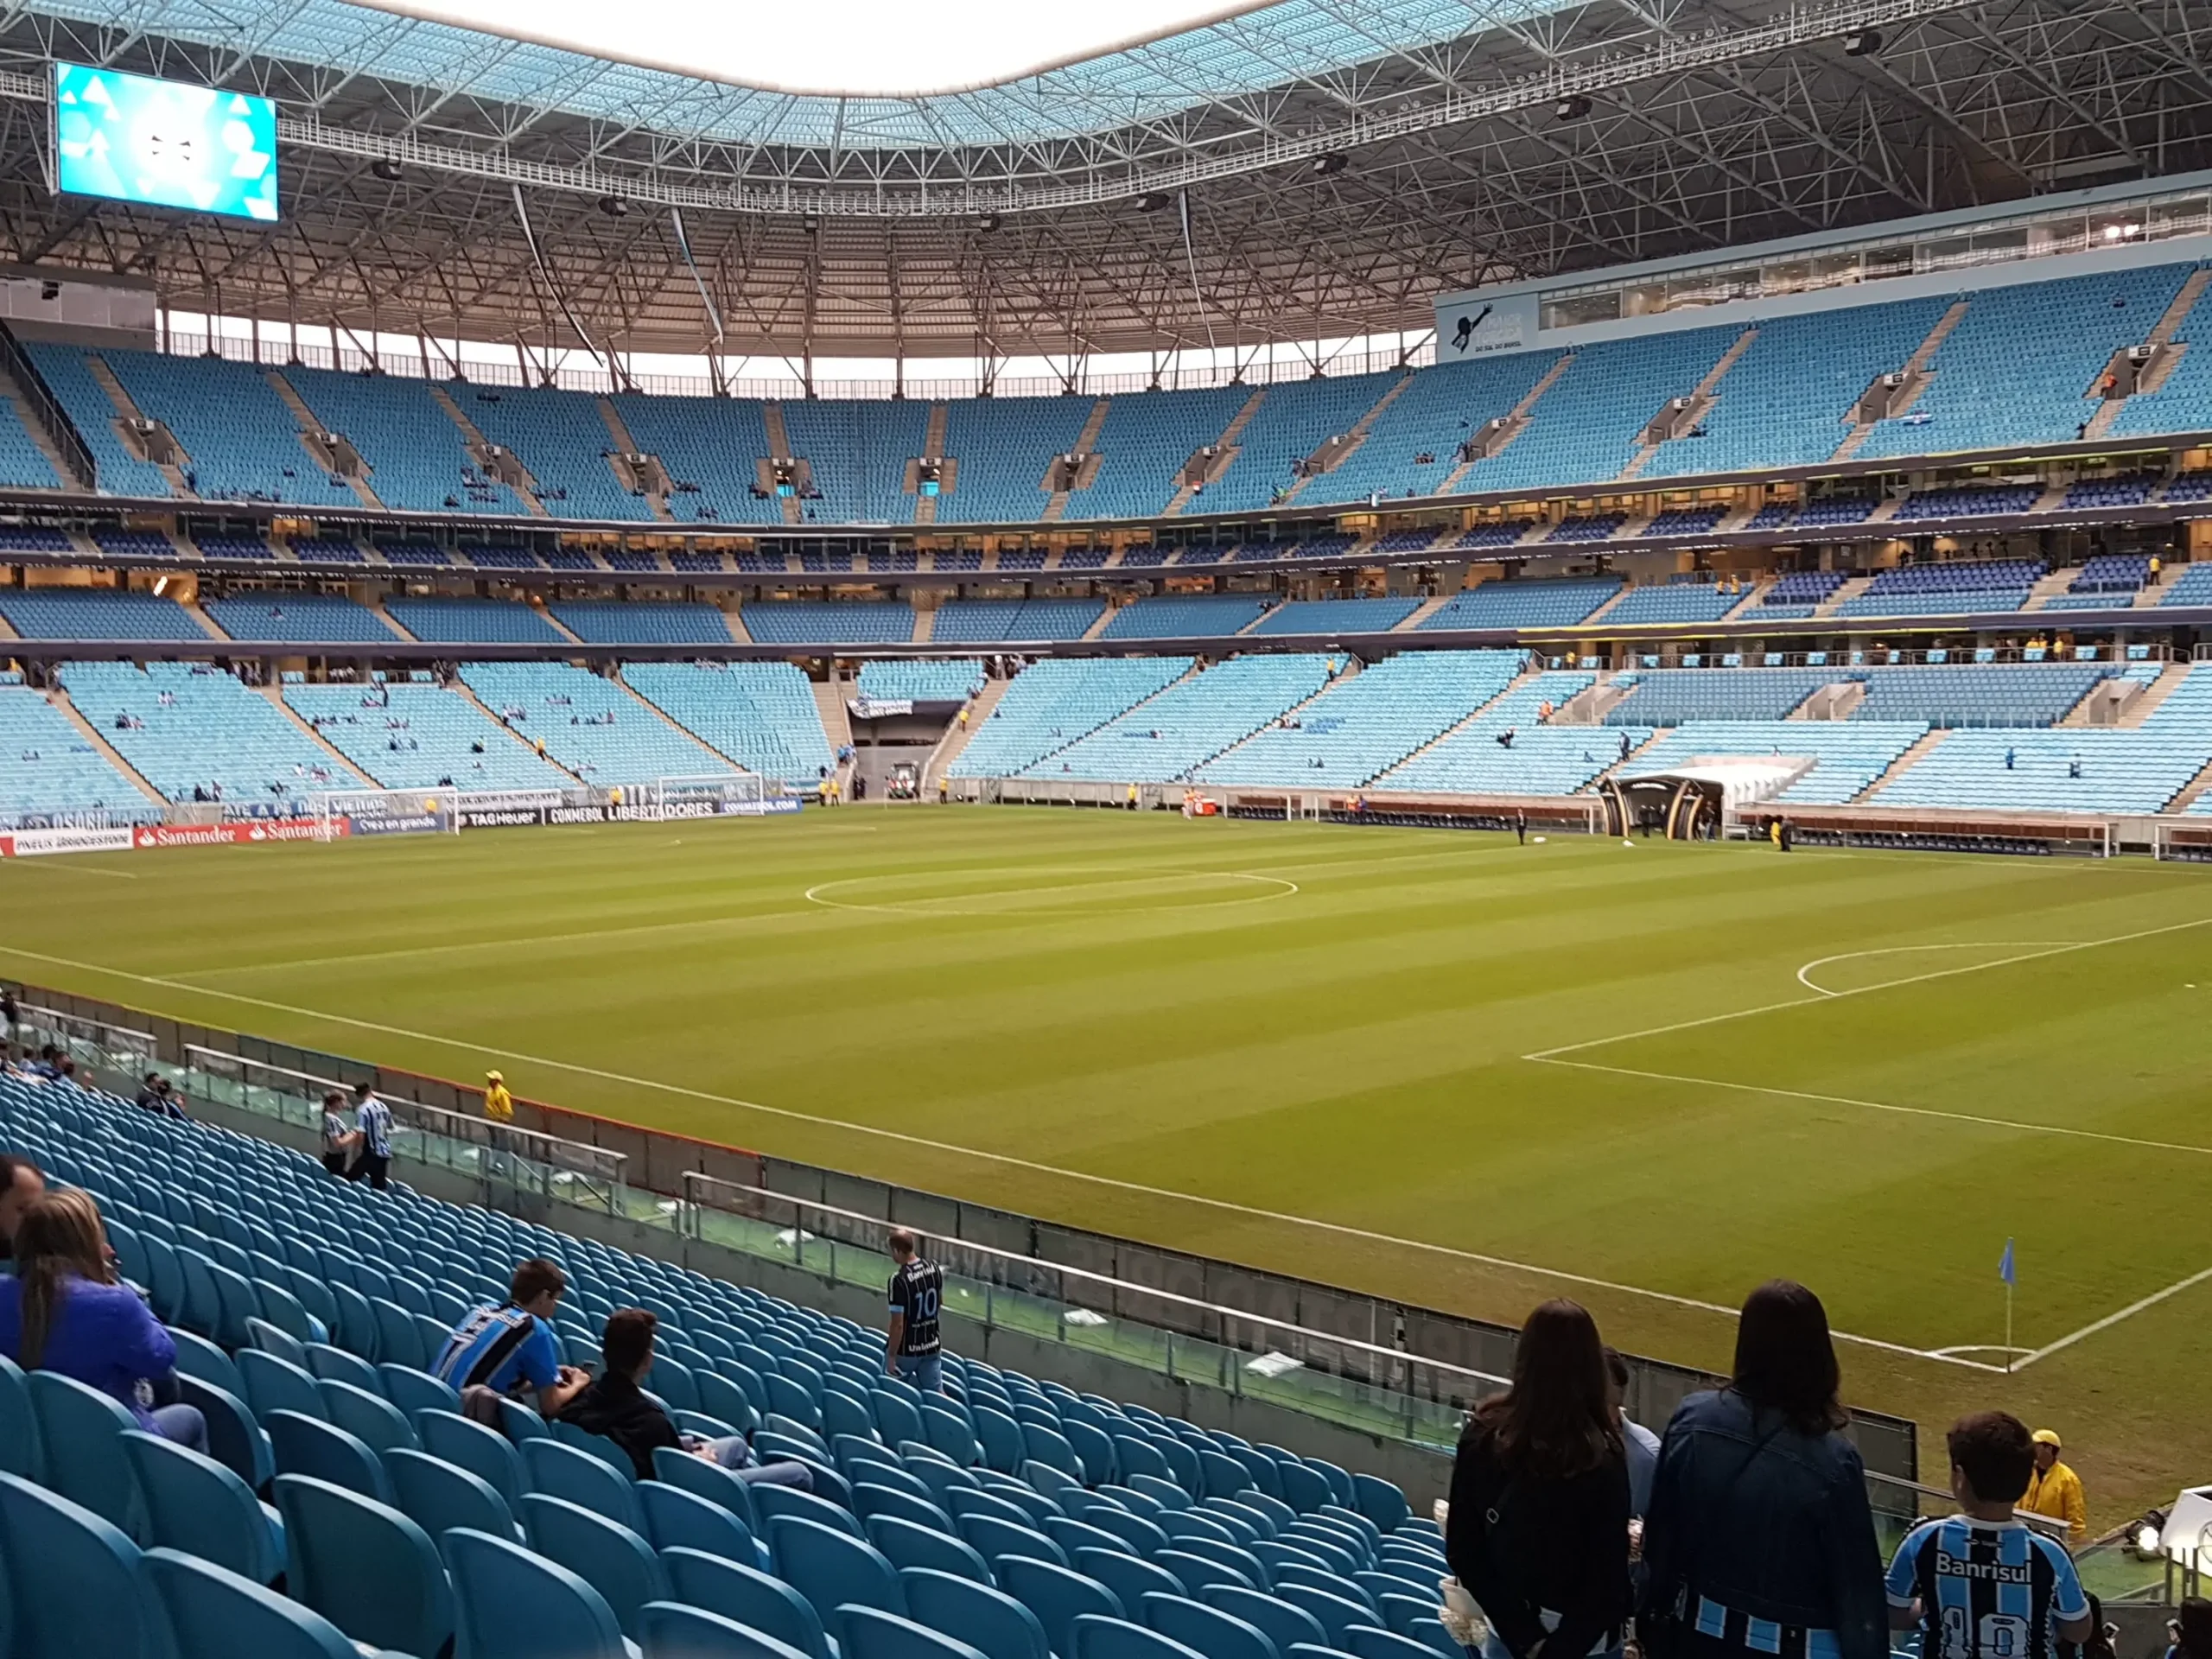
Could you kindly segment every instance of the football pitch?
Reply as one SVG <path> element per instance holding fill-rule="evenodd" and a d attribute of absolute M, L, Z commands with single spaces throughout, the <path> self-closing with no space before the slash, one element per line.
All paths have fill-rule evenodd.
<path fill-rule="evenodd" d="M 1543 1295 L 1577 1296 L 1623 1348 L 1725 1369 L 1735 1304 L 1760 1279 L 1786 1274 L 1817 1287 L 1843 1334 L 1847 1398 L 1941 1427 L 1960 1410 L 1998 1403 L 2063 1430 L 2100 1528 L 2127 1518 L 2212 1464 L 2212 871 L 2189 866 L 1550 839 L 1032 809 L 917 807 L 810 812 L 794 819 L 623 825 L 7 861 L 0 867 L 0 976 L 448 1077 L 500 1066 L 518 1094 L 1491 1319 L 1516 1322 Z M 2019 1268 L 2009 1375 L 1999 1258 L 2010 1237 Z"/>

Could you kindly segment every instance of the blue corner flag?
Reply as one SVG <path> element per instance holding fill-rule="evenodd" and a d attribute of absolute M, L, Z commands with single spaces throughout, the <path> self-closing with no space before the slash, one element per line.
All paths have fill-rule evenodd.
<path fill-rule="evenodd" d="M 2017 1275 L 2013 1240 L 2009 1236 L 1999 1265 L 1999 1279 L 2009 1287 L 2017 1285 Z"/>

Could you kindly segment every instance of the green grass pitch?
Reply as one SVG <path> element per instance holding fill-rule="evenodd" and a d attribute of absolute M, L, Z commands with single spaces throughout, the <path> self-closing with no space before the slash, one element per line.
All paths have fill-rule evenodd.
<path fill-rule="evenodd" d="M 1998 1403 L 2063 1428 L 2101 1525 L 2202 1474 L 2212 1446 L 2202 1338 L 2212 1296 L 2212 872 L 2183 866 L 1550 839 L 1031 810 L 922 808 L 811 812 L 798 819 L 625 826 L 10 861 L 0 872 L 0 975 L 449 1077 L 501 1065 L 518 1093 L 1506 1321 L 1547 1294 L 1584 1299 L 1624 1348 L 1725 1366 L 1732 1306 L 1760 1278 L 1789 1274 L 1819 1288 L 1846 1344 L 1847 1396 L 1938 1427 L 1961 1408 Z M 2018 1239 L 2017 1371 L 1993 1371 L 2005 1326 L 1998 1259 Z"/>

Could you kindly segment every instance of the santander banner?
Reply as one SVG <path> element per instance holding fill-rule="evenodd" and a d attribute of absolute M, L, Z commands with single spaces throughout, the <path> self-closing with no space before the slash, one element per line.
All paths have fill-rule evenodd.
<path fill-rule="evenodd" d="M 326 840 L 347 835 L 349 825 L 343 817 L 326 822 L 311 819 L 257 820 L 206 824 L 154 825 L 139 827 L 125 844 L 147 849 Z"/>

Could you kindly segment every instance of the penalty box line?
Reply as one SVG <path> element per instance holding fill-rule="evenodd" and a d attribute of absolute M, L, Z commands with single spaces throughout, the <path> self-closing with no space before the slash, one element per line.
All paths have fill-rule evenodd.
<path fill-rule="evenodd" d="M 178 980 L 0 944 L 0 956 L 11 957 L 406 1039 L 513 1064 L 519 1063 L 719 1105 L 1084 1184 L 1181 1203 L 1245 1218 L 1319 1230 L 1336 1236 L 1592 1289 L 1601 1290 L 1733 1320 L 1739 1310 L 1697 1298 L 1326 1220 L 1071 1169 L 1008 1154 L 951 1144 L 875 1125 L 859 1123 L 673 1084 L 629 1072 L 619 1072 L 273 1001 Z M 2001 1370 L 1976 1361 L 1835 1330 L 1834 1339 L 1875 1350 L 1975 1370 Z"/>

